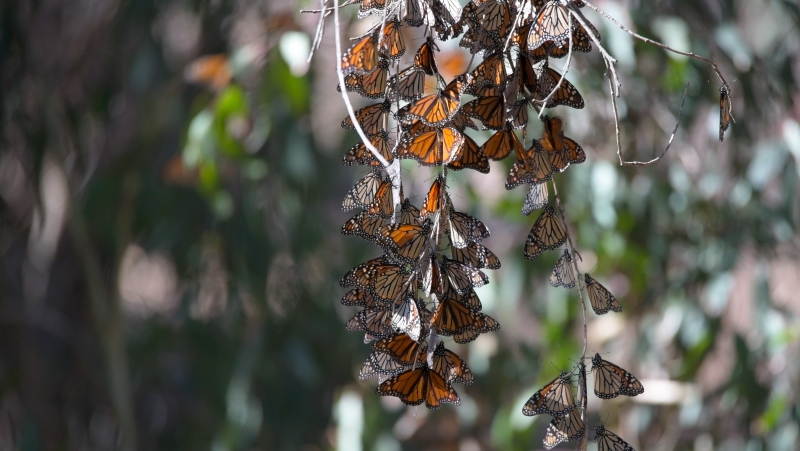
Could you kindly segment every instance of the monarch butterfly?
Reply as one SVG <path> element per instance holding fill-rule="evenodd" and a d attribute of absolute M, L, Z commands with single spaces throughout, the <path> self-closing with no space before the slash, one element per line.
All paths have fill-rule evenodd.
<path fill-rule="evenodd" d="M 381 14 L 386 7 L 386 0 L 362 0 L 359 7 L 358 18 L 361 19 L 369 15 L 374 14 Z"/>
<path fill-rule="evenodd" d="M 451 298 L 453 300 L 462 304 L 468 308 L 473 311 L 478 312 L 482 309 L 482 305 L 480 299 L 474 291 L 475 290 L 469 289 L 466 294 L 461 295 L 457 293 L 452 290 L 448 290 L 444 292 L 443 296 Z"/>
<path fill-rule="evenodd" d="M 436 166 L 449 163 L 457 157 L 457 153 L 463 143 L 464 139 L 463 134 L 456 129 L 448 126 L 440 129 L 422 132 L 400 143 L 396 151 L 398 158 L 408 158 L 416 160 L 422 165 L 427 166 Z"/>
<path fill-rule="evenodd" d="M 474 381 L 473 376 L 465 361 L 452 351 L 446 349 L 443 342 L 439 342 L 434 352 L 432 362 L 432 369 L 444 378 L 447 383 L 460 383 L 466 385 L 471 385 Z"/>
<path fill-rule="evenodd" d="M 385 375 L 394 375 L 406 370 L 416 362 L 424 363 L 427 352 L 427 344 L 424 340 L 420 342 L 415 341 L 407 334 L 403 333 L 384 338 L 373 343 L 373 351 L 365 363 L 359 376 L 361 380 L 371 377 L 375 372 Z"/>
<path fill-rule="evenodd" d="M 362 141 L 360 141 L 349 149 L 342 160 L 342 164 L 350 166 L 354 163 L 362 165 L 369 165 L 375 168 L 382 167 L 381 163 L 377 160 L 373 154 Z M 378 133 L 369 136 L 370 142 L 388 162 L 392 162 L 394 158 L 392 154 L 392 149 L 393 145 L 386 130 L 381 129 Z"/>
<path fill-rule="evenodd" d="M 592 47 L 590 38 L 582 25 L 574 21 L 572 31 L 572 51 L 587 53 L 591 51 Z M 560 44 L 548 43 L 538 48 L 537 51 L 540 49 L 546 49 L 547 55 L 556 58 L 562 58 L 567 55 L 569 51 L 568 46 L 568 41 L 565 41 Z M 588 25 L 593 28 L 593 26 L 587 22 Z"/>
<path fill-rule="evenodd" d="M 506 104 L 504 95 L 498 96 L 480 97 L 465 104 L 462 110 L 466 116 L 475 118 L 480 120 L 486 128 L 493 130 L 501 130 L 506 120 Z"/>
<path fill-rule="evenodd" d="M 724 133 L 728 128 L 732 117 L 732 106 L 730 94 L 730 89 L 726 84 L 719 88 L 720 94 L 720 116 L 719 139 L 723 143 Z"/>
<path fill-rule="evenodd" d="M 391 107 L 391 102 L 387 100 L 383 102 L 370 105 L 355 111 L 355 116 L 365 134 L 372 135 L 380 133 L 387 115 Z M 354 125 L 349 115 L 342 121 L 341 126 L 346 129 L 355 129 Z"/>
<path fill-rule="evenodd" d="M 356 208 L 368 208 L 372 204 L 381 185 L 385 181 L 378 171 L 372 171 L 359 180 L 347 194 L 342 203 L 342 211 L 349 211 Z"/>
<path fill-rule="evenodd" d="M 539 184 L 544 183 L 552 177 L 554 170 L 546 153 L 537 141 L 533 141 L 531 147 L 522 154 L 517 153 L 517 158 L 510 171 L 506 181 L 506 189 L 509 190 L 524 183 Z"/>
<path fill-rule="evenodd" d="M 463 134 L 463 141 L 460 148 L 456 153 L 456 158 L 446 166 L 455 171 L 466 169 L 473 169 L 484 174 L 489 172 L 490 168 L 488 159 L 474 140 L 467 135 Z"/>
<path fill-rule="evenodd" d="M 348 92 L 354 91 L 364 97 L 373 99 L 385 97 L 389 65 L 388 60 L 381 59 L 376 68 L 371 71 L 364 74 L 357 74 L 353 73 L 349 74 L 345 77 L 345 87 Z M 341 86 L 337 86 L 337 90 L 341 92 Z"/>
<path fill-rule="evenodd" d="M 574 409 L 568 414 L 563 416 L 555 417 L 548 426 L 543 443 L 546 449 L 551 449 L 560 443 L 567 441 L 575 440 L 583 436 L 585 429 L 585 425 L 581 418 L 580 409 Z"/>
<path fill-rule="evenodd" d="M 388 86 L 389 86 L 387 98 L 393 102 L 399 99 L 412 102 L 417 100 L 423 95 L 424 91 L 425 75 L 423 71 L 413 66 L 405 69 L 396 75 L 394 75 L 389 79 Z"/>
<path fill-rule="evenodd" d="M 598 451 L 635 451 L 634 448 L 624 441 L 618 436 L 612 432 L 607 430 L 602 426 L 598 426 L 596 429 L 596 436 L 595 440 L 598 445 Z"/>
<path fill-rule="evenodd" d="M 491 251 L 483 245 L 472 242 L 468 242 L 465 248 L 460 248 L 453 246 L 451 250 L 453 259 L 460 262 L 477 269 L 487 268 L 488 269 L 499 269 L 501 265 L 499 258 Z"/>
<path fill-rule="evenodd" d="M 396 330 L 405 333 L 415 341 L 419 340 L 422 329 L 420 310 L 417 305 L 417 301 L 413 295 L 409 295 L 401 302 L 399 306 L 395 306 L 391 321 L 392 327 Z"/>
<path fill-rule="evenodd" d="M 384 226 L 385 220 L 379 216 L 369 215 L 368 212 L 362 211 L 348 221 L 342 226 L 341 233 L 347 236 L 358 236 L 367 240 L 377 242 L 378 239 L 377 234 L 380 228 Z"/>
<path fill-rule="evenodd" d="M 378 62 L 378 51 L 377 46 L 378 42 L 378 38 L 376 33 L 371 32 L 357 40 L 343 55 L 341 61 L 341 69 L 345 74 L 356 73 L 366 73 L 376 69 Z"/>
<path fill-rule="evenodd" d="M 376 308 L 389 307 L 389 304 L 376 298 L 367 290 L 360 288 L 354 288 L 344 295 L 340 302 L 346 306 L 356 306 L 370 308 Z"/>
<path fill-rule="evenodd" d="M 437 409 L 443 404 L 448 403 L 456 405 L 460 405 L 460 399 L 455 391 L 439 373 L 430 369 L 425 362 L 421 367 L 403 372 L 388 379 L 377 387 L 376 392 L 379 396 L 396 396 L 406 405 L 419 405 L 424 402 L 428 409 Z"/>
<path fill-rule="evenodd" d="M 585 106 L 583 98 L 576 88 L 565 78 L 547 103 L 545 108 L 552 108 L 558 105 L 563 105 L 581 110 Z M 551 68 L 545 63 L 541 73 L 538 78 L 537 94 L 542 100 L 548 96 L 554 89 L 561 78 L 561 74 L 557 71 Z"/>
<path fill-rule="evenodd" d="M 552 271 L 550 277 L 550 284 L 554 287 L 562 286 L 568 289 L 574 288 L 576 284 L 576 280 L 572 264 L 572 257 L 568 250 L 565 248 L 563 255 L 560 257 Z"/>
<path fill-rule="evenodd" d="M 434 23 L 434 29 L 442 40 L 448 40 L 454 33 L 454 27 L 461 17 L 462 11 L 460 3 L 456 0 L 432 0 L 431 7 L 433 13 Z"/>
<path fill-rule="evenodd" d="M 548 41 L 552 41 L 557 45 L 568 40 L 568 34 L 570 31 L 570 22 L 569 11 L 566 7 L 562 6 L 558 0 L 551 0 L 539 10 L 528 35 L 528 50 L 534 50 Z"/>
<path fill-rule="evenodd" d="M 448 213 L 448 221 L 445 222 L 445 230 L 453 247 L 460 248 L 464 248 L 470 242 L 480 242 L 491 234 L 489 230 L 480 220 L 465 213 L 450 209 Z"/>
<path fill-rule="evenodd" d="M 522 411 L 524 415 L 529 416 L 545 413 L 555 417 L 563 416 L 567 414 L 575 408 L 571 387 L 571 375 L 563 370 L 559 376 L 531 396 L 524 406 Z"/>
<path fill-rule="evenodd" d="M 400 31 L 401 23 L 396 17 L 392 19 L 378 24 L 369 32 L 376 36 L 376 43 L 380 40 L 379 55 L 394 60 L 399 59 L 405 52 L 405 48 Z M 378 40 L 378 35 L 382 29 L 383 34 L 382 38 Z"/>
<path fill-rule="evenodd" d="M 507 72 L 505 55 L 501 52 L 496 52 L 484 57 L 483 61 L 471 72 L 472 78 L 470 84 L 470 88 L 483 86 L 495 88 L 502 88 L 506 83 L 508 77 Z"/>
<path fill-rule="evenodd" d="M 412 260 L 416 260 L 424 250 L 431 231 L 431 220 L 426 220 L 422 225 L 410 224 L 400 224 L 385 226 L 381 228 L 378 235 L 381 239 L 381 243 L 393 252 L 401 257 Z"/>
<path fill-rule="evenodd" d="M 517 62 L 517 73 L 520 74 L 520 83 L 531 93 L 538 93 L 538 76 L 533 66 L 537 63 L 538 60 L 529 55 L 522 53 L 519 54 Z"/>
<path fill-rule="evenodd" d="M 431 27 L 435 22 L 432 11 L 429 6 L 427 0 L 407 0 L 406 3 L 404 21 L 409 25 L 413 27 L 418 27 L 424 24 Z"/>
<path fill-rule="evenodd" d="M 451 336 L 460 334 L 467 330 L 471 330 L 479 334 L 499 329 L 499 324 L 497 321 L 485 314 L 473 311 L 460 302 L 449 296 L 444 296 L 440 301 L 437 310 L 434 312 L 431 325 L 436 328 L 438 333 L 445 336 Z"/>
<path fill-rule="evenodd" d="M 444 256 L 441 265 L 443 276 L 442 280 L 445 289 L 449 288 L 459 294 L 466 294 L 470 289 L 481 287 L 489 283 L 488 277 L 481 271 L 448 258 Z"/>
<path fill-rule="evenodd" d="M 397 299 L 401 291 L 405 286 L 409 276 L 407 269 L 403 266 L 393 264 L 385 263 L 383 258 L 377 258 L 369 261 L 356 267 L 347 273 L 339 283 L 344 287 L 349 287 L 353 286 L 361 288 L 367 288 L 371 289 L 372 294 L 383 300 L 389 301 L 393 301 Z"/>
<path fill-rule="evenodd" d="M 426 96 L 409 105 L 405 106 L 398 111 L 397 116 L 398 120 L 407 123 L 414 119 L 419 119 L 425 124 L 432 127 L 437 127 L 451 119 L 458 109 L 460 102 L 461 95 L 469 78 L 462 75 L 457 77 L 443 89 L 438 92 L 438 93 Z"/>
<path fill-rule="evenodd" d="M 420 212 L 420 217 L 424 218 L 439 211 L 441 202 L 445 199 L 442 198 L 448 196 L 445 190 L 445 178 L 443 173 L 440 173 L 439 175 L 432 185 L 422 205 Z"/>
<path fill-rule="evenodd" d="M 369 215 L 376 215 L 386 219 L 390 218 L 394 213 L 394 208 L 391 191 L 392 185 L 390 180 L 384 180 L 378 188 L 378 189 L 371 204 L 367 205 L 367 211 Z"/>
<path fill-rule="evenodd" d="M 438 50 L 434 40 L 429 36 L 428 36 L 425 43 L 421 45 L 416 54 L 414 60 L 414 66 L 422 70 L 426 74 L 432 76 L 439 73 L 436 62 L 434 50 Z"/>
<path fill-rule="evenodd" d="M 511 12 L 506 0 L 476 0 L 475 3 L 479 5 L 476 11 L 477 23 L 482 30 L 495 40 L 499 40 L 507 36 L 509 27 L 511 26 L 512 20 Z"/>
<path fill-rule="evenodd" d="M 498 131 L 485 142 L 481 148 L 482 152 L 489 158 L 496 161 L 502 160 L 510 154 L 512 150 L 518 154 L 525 153 L 524 147 L 514 132 L 512 126 L 508 126 L 503 130 Z"/>
<path fill-rule="evenodd" d="M 443 292 L 442 286 L 441 269 L 437 260 L 436 259 L 436 255 L 432 253 L 430 256 L 422 261 L 421 278 L 417 280 L 419 288 L 429 297 L 431 293 L 440 294 Z"/>
<path fill-rule="evenodd" d="M 401 223 L 406 224 L 415 224 L 419 223 L 420 213 L 419 209 L 413 206 L 407 197 L 403 202 L 401 206 Z"/>
<path fill-rule="evenodd" d="M 346 324 L 347 331 L 366 331 L 365 343 L 375 338 L 383 338 L 394 334 L 391 324 L 392 312 L 391 307 L 376 307 L 374 308 L 366 308 L 360 311 L 349 320 Z"/>
<path fill-rule="evenodd" d="M 561 119 L 557 117 L 544 116 L 543 120 L 544 124 L 544 128 L 542 138 L 538 140 L 541 147 L 547 151 L 550 158 L 551 164 L 556 171 L 563 172 L 571 163 L 578 164 L 584 162 L 586 157 L 585 153 L 581 147 L 573 140 L 564 136 L 563 131 L 563 123 Z"/>
<path fill-rule="evenodd" d="M 620 395 L 635 396 L 644 392 L 644 389 L 640 381 L 629 372 L 610 362 L 602 359 L 598 352 L 592 359 L 592 371 L 598 371 L 595 375 L 595 385 L 594 390 L 596 395 L 603 399 L 611 399 Z"/>
<path fill-rule="evenodd" d="M 523 203 L 522 214 L 527 216 L 534 210 L 542 208 L 548 204 L 549 196 L 547 184 L 545 181 L 545 183 L 531 184 L 529 190 Z"/>
<path fill-rule="evenodd" d="M 524 256 L 528 259 L 534 259 L 538 257 L 543 250 L 549 250 L 554 249 L 562 245 L 566 240 L 566 232 L 564 227 L 553 208 L 547 204 L 542 213 L 534 224 L 527 238 Z"/>
<path fill-rule="evenodd" d="M 511 125 L 513 129 L 521 129 L 526 127 L 528 123 L 528 103 L 526 99 L 522 99 L 512 104 L 509 110 L 509 117 L 508 121 Z"/>
<path fill-rule="evenodd" d="M 621 312 L 622 308 L 613 295 L 602 285 L 587 274 L 585 276 L 585 282 L 586 288 L 591 305 L 596 314 L 601 315 L 606 313 L 610 310 L 617 312 Z"/>

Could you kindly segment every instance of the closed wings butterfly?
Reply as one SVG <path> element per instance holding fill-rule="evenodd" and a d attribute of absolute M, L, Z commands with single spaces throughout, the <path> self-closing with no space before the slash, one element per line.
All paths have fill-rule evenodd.
<path fill-rule="evenodd" d="M 349 166 L 353 164 L 365 165 L 369 165 L 374 168 L 382 167 L 382 164 L 376 159 L 374 155 L 366 146 L 363 141 L 360 141 L 349 149 L 342 160 L 342 164 Z M 391 163 L 394 158 L 392 151 L 393 143 L 385 130 L 380 129 L 378 133 L 373 134 L 368 137 L 371 143 L 378 151 L 387 162 Z"/>
<path fill-rule="evenodd" d="M 471 330 L 479 333 L 483 333 L 499 329 L 499 325 L 496 320 L 482 313 L 472 311 L 463 304 L 452 297 L 448 296 L 444 296 L 440 301 L 437 309 L 433 316 L 432 324 L 440 335 L 451 336 L 460 334 L 466 330 Z"/>
<path fill-rule="evenodd" d="M 447 383 L 460 383 L 466 385 L 471 385 L 474 381 L 473 376 L 465 361 L 453 352 L 445 348 L 443 342 L 439 342 L 439 344 L 435 350 L 433 356 L 431 369 L 444 378 Z"/>
<path fill-rule="evenodd" d="M 537 93 L 539 100 L 543 100 L 554 91 L 555 91 L 546 104 L 546 108 L 552 108 L 558 105 L 562 105 L 578 109 L 584 108 L 585 104 L 581 95 L 575 87 L 565 78 L 561 80 L 562 74 L 545 64 L 537 80 Z"/>
<path fill-rule="evenodd" d="M 523 152 L 517 154 L 517 158 L 510 171 L 506 181 L 506 189 L 510 190 L 524 183 L 537 184 L 543 183 L 551 179 L 554 169 L 546 152 L 537 141 L 533 141 L 531 147 Z"/>
<path fill-rule="evenodd" d="M 602 426 L 598 426 L 596 429 L 596 436 L 595 440 L 597 443 L 597 447 L 598 451 L 635 451 L 633 447 L 612 432 L 607 430 Z"/>
<path fill-rule="evenodd" d="M 568 9 L 560 4 L 560 0 L 552 0 L 547 3 L 539 10 L 528 35 L 528 50 L 531 51 L 535 49 L 549 41 L 559 45 L 569 39 L 570 27 L 570 13 Z"/>
<path fill-rule="evenodd" d="M 488 278 L 482 271 L 465 265 L 459 262 L 444 257 L 441 265 L 442 269 L 443 281 L 445 288 L 449 288 L 459 294 L 465 294 L 473 288 L 478 288 L 484 286 L 489 282 Z"/>
<path fill-rule="evenodd" d="M 342 203 L 342 211 L 349 211 L 356 208 L 361 208 L 366 209 L 372 204 L 379 189 L 384 180 L 380 173 L 376 171 L 372 171 L 358 181 L 345 197 Z"/>
<path fill-rule="evenodd" d="M 554 287 L 561 286 L 568 289 L 574 288 L 576 284 L 576 279 L 572 262 L 572 257 L 569 251 L 565 248 L 563 255 L 560 257 L 552 271 L 550 277 L 550 284 Z"/>
<path fill-rule="evenodd" d="M 489 172 L 490 168 L 489 161 L 487 157 L 473 139 L 467 135 L 463 134 L 463 141 L 460 147 L 456 153 L 456 157 L 446 166 L 455 171 L 466 169 L 472 169 L 485 174 Z"/>
<path fill-rule="evenodd" d="M 497 161 L 504 159 L 513 151 L 517 154 L 524 154 L 525 150 L 521 142 L 514 132 L 512 127 L 507 127 L 503 130 L 498 131 L 487 140 L 481 148 L 484 154 L 490 159 Z"/>
<path fill-rule="evenodd" d="M 542 251 L 554 249 L 562 245 L 566 240 L 566 231 L 563 224 L 552 207 L 548 205 L 544 209 L 542 213 L 534 224 L 526 240 L 525 255 L 526 259 L 534 259 L 540 255 Z"/>
<path fill-rule="evenodd" d="M 363 131 L 368 135 L 372 135 L 380 133 L 391 107 L 391 102 L 387 100 L 385 102 L 373 104 L 355 111 L 355 116 Z M 354 129 L 355 127 L 349 115 L 342 122 L 341 127 L 348 129 Z"/>
<path fill-rule="evenodd" d="M 618 366 L 608 361 L 602 359 L 598 352 L 592 359 L 592 370 L 595 374 L 595 383 L 594 390 L 596 395 L 603 399 L 611 399 L 620 395 L 631 396 L 635 396 L 644 392 L 644 389 L 640 381 L 629 372 Z"/>
<path fill-rule="evenodd" d="M 546 116 L 543 118 L 544 124 L 543 135 L 539 140 L 539 144 L 548 154 L 551 164 L 556 171 L 563 172 L 571 164 L 576 164 L 584 162 L 586 157 L 585 153 L 581 147 L 573 140 L 565 136 L 563 132 L 563 121 L 559 118 Z"/>
<path fill-rule="evenodd" d="M 452 210 L 448 210 L 448 221 L 445 222 L 445 230 L 453 247 L 462 248 L 466 247 L 469 242 L 479 243 L 490 234 L 489 230 L 480 220 L 465 213 Z"/>
<path fill-rule="evenodd" d="M 719 141 L 723 143 L 724 133 L 728 128 L 732 117 L 732 107 L 730 93 L 730 89 L 726 84 L 719 88 L 720 96 L 720 112 L 719 135 Z"/>
<path fill-rule="evenodd" d="M 364 97 L 373 99 L 385 97 L 389 67 L 389 60 L 380 60 L 376 68 L 369 72 L 364 74 L 348 74 L 345 78 L 345 84 L 347 91 L 354 91 Z"/>
<path fill-rule="evenodd" d="M 391 324 L 395 330 L 405 333 L 415 341 L 419 340 L 422 329 L 421 320 L 421 312 L 414 297 L 409 295 L 399 305 L 395 307 L 392 317 Z"/>
<path fill-rule="evenodd" d="M 613 295 L 602 285 L 594 279 L 587 273 L 585 276 L 585 282 L 586 288 L 591 305 L 596 314 L 601 315 L 610 311 L 621 312 L 622 308 Z"/>
<path fill-rule="evenodd" d="M 537 184 L 531 184 L 523 204 L 522 210 L 522 214 L 527 216 L 534 210 L 540 209 L 547 205 L 549 200 L 549 196 L 547 183 L 541 183 Z"/>
<path fill-rule="evenodd" d="M 582 437 L 585 431 L 585 426 L 581 416 L 580 409 L 574 409 L 566 415 L 555 417 L 548 426 L 545 437 L 543 440 L 544 447 L 548 450 L 563 442 L 575 440 Z"/>
<path fill-rule="evenodd" d="M 560 375 L 541 389 L 532 395 L 523 408 L 523 415 L 531 416 L 544 413 L 556 417 L 566 415 L 575 408 L 574 399 L 572 394 L 571 377 L 569 373 L 562 371 Z"/>
<path fill-rule="evenodd" d="M 490 250 L 483 245 L 473 242 L 468 242 L 465 247 L 461 248 L 453 246 L 451 250 L 453 260 L 455 260 L 477 269 L 487 268 L 488 269 L 499 269 L 501 265 L 499 258 Z"/>

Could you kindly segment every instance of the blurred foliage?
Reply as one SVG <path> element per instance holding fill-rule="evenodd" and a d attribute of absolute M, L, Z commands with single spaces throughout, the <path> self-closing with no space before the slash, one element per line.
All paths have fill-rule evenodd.
<path fill-rule="evenodd" d="M 453 176 L 461 208 L 476 211 L 494 232 L 488 243 L 504 264 L 480 294 L 486 309 L 504 328 L 461 349 L 477 377 L 474 386 L 458 389 L 463 405 L 431 412 L 398 406 L 374 395 L 375 381 L 356 382 L 356 374 L 369 349 L 343 327 L 353 310 L 340 306 L 338 280 L 346 270 L 372 256 L 367 245 L 338 235 L 347 217 L 337 206 L 359 171 L 341 168 L 338 160 L 355 138 L 337 130 L 345 111 L 336 92 L 331 45 L 324 43 L 309 68 L 302 65 L 318 18 L 297 12 L 318 3 L 290 2 L 25 0 L 0 3 L 0 322 L 0 449 L 239 449 L 314 450 L 355 442 L 369 449 L 532 449 L 540 444 L 546 422 L 519 413 L 525 398 L 579 355 L 581 312 L 574 294 L 550 288 L 546 281 L 556 254 L 525 262 L 520 251 L 532 219 L 518 214 L 524 193 L 502 191 L 501 164 L 488 175 Z M 645 168 L 617 166 L 607 86 L 597 51 L 577 59 L 570 77 L 587 99 L 587 110 L 566 113 L 567 133 L 587 148 L 588 160 L 558 181 L 585 265 L 617 295 L 626 310 L 614 319 L 589 315 L 590 349 L 613 350 L 612 359 L 643 379 L 650 399 L 609 403 L 590 398 L 590 426 L 605 422 L 639 450 L 709 449 L 792 450 L 798 441 L 800 275 L 800 108 L 800 9 L 793 1 L 684 1 L 597 1 L 597 5 L 643 34 L 712 58 L 732 80 L 735 119 L 722 144 L 717 143 L 718 85 L 707 66 L 634 40 L 592 12 L 586 12 L 619 62 L 623 152 L 628 159 L 646 159 L 660 151 L 671 133 L 684 84 L 691 82 L 677 139 L 661 163 Z M 220 52 L 224 58 L 196 60 Z"/>

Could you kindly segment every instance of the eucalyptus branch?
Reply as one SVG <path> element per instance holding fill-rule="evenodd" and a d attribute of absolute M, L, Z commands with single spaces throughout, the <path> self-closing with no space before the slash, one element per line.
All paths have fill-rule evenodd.
<path fill-rule="evenodd" d="M 306 62 L 310 63 L 316 50 L 319 48 L 322 39 L 324 35 L 324 20 L 327 16 L 326 11 L 326 6 L 327 0 L 321 0 L 321 13 L 314 39 L 312 43 L 310 52 Z M 305 11 L 301 10 L 301 12 L 313 12 L 311 11 Z"/>
<path fill-rule="evenodd" d="M 339 82 L 342 87 L 341 94 L 351 120 L 357 133 L 366 147 L 386 170 L 390 178 L 392 185 L 392 194 L 394 210 L 394 214 L 391 219 L 391 223 L 394 224 L 396 215 L 399 210 L 402 199 L 400 199 L 401 177 L 401 171 L 399 159 L 394 159 L 393 163 L 389 163 L 374 146 L 364 132 L 357 119 L 353 108 L 346 91 L 344 76 L 341 66 L 341 43 L 339 13 L 339 6 L 338 2 L 334 1 L 334 17 L 335 37 L 336 59 L 336 71 Z"/>
<path fill-rule="evenodd" d="M 729 85 L 719 69 L 716 63 L 709 59 L 695 54 L 691 52 L 685 52 L 677 50 L 665 44 L 661 43 L 640 35 L 630 30 L 604 11 L 595 6 L 589 2 L 584 0 L 584 3 L 606 19 L 610 21 L 622 30 L 633 37 L 642 41 L 659 47 L 667 51 L 702 61 L 710 65 L 713 69 L 725 88 L 730 89 Z"/>

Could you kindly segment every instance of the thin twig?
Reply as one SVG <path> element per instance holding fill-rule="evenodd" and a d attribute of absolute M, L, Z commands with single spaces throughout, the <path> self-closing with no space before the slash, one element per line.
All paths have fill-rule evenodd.
<path fill-rule="evenodd" d="M 578 450 L 583 451 L 587 450 L 588 440 L 588 431 L 586 425 L 586 416 L 587 402 L 585 372 L 585 367 L 583 363 L 586 357 L 586 353 L 588 345 L 587 313 L 586 302 L 583 293 L 585 286 L 581 284 L 580 277 L 580 273 L 577 264 L 577 259 L 573 257 L 570 261 L 573 267 L 582 308 L 583 332 L 583 345 L 582 354 L 579 365 L 581 372 L 579 376 L 579 395 L 581 398 L 581 418 L 584 424 L 584 431 L 583 435 L 578 442 Z M 553 187 L 554 195 L 558 209 L 567 238 L 568 250 L 573 256 L 577 253 L 569 231 L 569 227 L 560 198 L 555 181 L 555 179 L 551 179 Z"/>
<path fill-rule="evenodd" d="M 621 88 L 621 84 L 615 70 L 616 59 L 612 57 L 606 49 L 601 45 L 599 40 L 592 30 L 592 28 L 587 25 L 588 20 L 586 20 L 581 11 L 569 2 L 568 6 L 571 12 L 570 16 L 575 18 L 583 27 L 587 34 L 597 47 L 603 59 L 607 69 L 613 78 L 615 88 L 613 91 L 612 95 L 619 96 L 619 89 Z"/>
<path fill-rule="evenodd" d="M 374 146 L 364 132 L 357 119 L 348 95 L 346 89 L 342 89 L 341 94 L 350 118 L 356 131 L 367 149 L 372 153 L 376 160 L 380 162 L 387 172 L 390 178 L 392 185 L 392 194 L 394 209 L 394 213 L 391 219 L 391 223 L 394 224 L 396 215 L 400 208 L 401 198 L 400 200 L 401 176 L 401 171 L 399 159 L 394 159 L 392 163 L 389 163 Z M 340 86 L 345 87 L 344 75 L 341 66 L 341 60 L 342 56 L 341 45 L 339 13 L 339 6 L 338 2 L 334 1 L 334 16 L 336 59 L 336 71 Z"/>
<path fill-rule="evenodd" d="M 312 44 L 310 53 L 307 59 L 306 63 L 310 63 L 314 54 L 315 50 L 319 48 L 322 39 L 324 35 L 324 20 L 326 16 L 325 12 L 327 0 L 321 0 L 322 12 L 323 13 L 320 17 L 315 35 L 314 40 Z"/>
<path fill-rule="evenodd" d="M 587 1 L 583 2 L 606 19 L 613 23 L 618 27 L 633 37 L 642 41 L 659 47 L 665 50 L 702 61 L 710 65 L 725 87 L 729 89 L 729 85 L 719 69 L 716 63 L 707 58 L 695 54 L 691 52 L 685 52 L 677 50 L 667 45 L 642 36 L 628 29 L 614 18 L 602 10 Z"/>
<path fill-rule="evenodd" d="M 689 83 L 687 83 L 683 96 L 675 127 L 669 139 L 667 146 L 659 156 L 650 160 L 645 162 L 637 161 L 624 161 L 621 152 L 621 148 L 619 145 L 619 135 L 618 116 L 616 108 L 616 103 L 612 97 L 614 108 L 615 124 L 618 138 L 617 139 L 618 146 L 617 147 L 617 153 L 621 166 L 646 166 L 654 163 L 660 160 L 666 153 L 670 147 L 677 131 L 679 127 L 685 100 L 688 91 Z"/>

